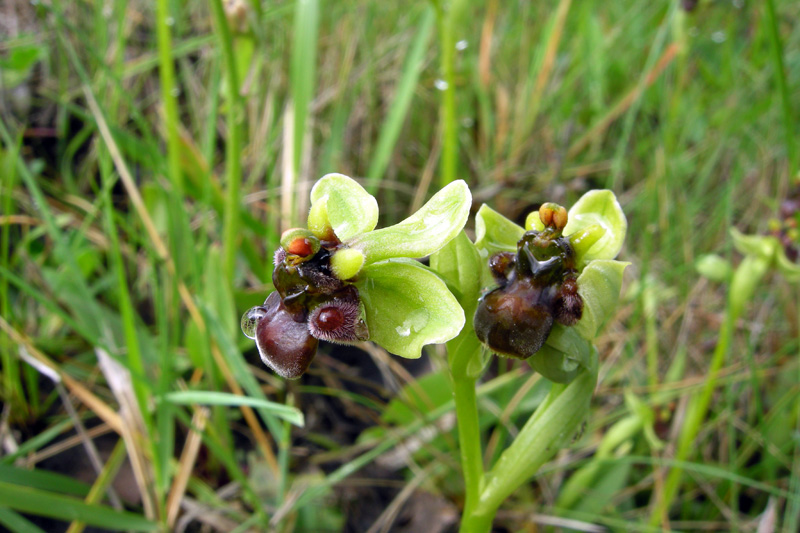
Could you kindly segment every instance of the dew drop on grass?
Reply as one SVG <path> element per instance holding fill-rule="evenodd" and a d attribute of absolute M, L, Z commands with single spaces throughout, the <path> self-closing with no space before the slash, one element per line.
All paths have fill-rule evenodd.
<path fill-rule="evenodd" d="M 717 31 L 713 33 L 712 33 L 711 37 L 712 41 L 718 44 L 723 42 L 726 40 L 726 36 L 725 32 L 721 31 Z"/>
<path fill-rule="evenodd" d="M 175 21 L 176 20 L 172 17 L 167 17 L 165 20 L 165 24 L 170 27 L 174 25 Z"/>
<path fill-rule="evenodd" d="M 448 87 L 448 83 L 446 81 L 441 79 L 437 79 L 434 83 L 435 88 L 441 91 L 445 91 Z"/>
<path fill-rule="evenodd" d="M 468 46 L 468 41 L 464 40 L 459 40 L 456 44 L 455 46 L 457 50 L 461 51 L 465 50 Z"/>
<path fill-rule="evenodd" d="M 241 328 L 245 336 L 251 339 L 254 339 L 256 335 L 256 328 L 258 323 L 267 313 L 266 309 L 261 306 L 256 306 L 247 311 L 242 317 L 241 322 Z"/>

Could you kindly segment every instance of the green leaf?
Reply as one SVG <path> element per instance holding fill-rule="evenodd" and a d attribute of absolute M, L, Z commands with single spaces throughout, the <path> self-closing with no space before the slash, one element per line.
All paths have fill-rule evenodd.
<path fill-rule="evenodd" d="M 482 269 L 486 268 L 486 262 L 481 260 L 480 255 L 476 247 L 469 239 L 463 230 L 457 237 L 453 239 L 438 251 L 431 255 L 430 262 L 431 269 L 444 279 L 468 316 L 474 313 L 480 295 L 481 285 L 481 275 Z"/>
<path fill-rule="evenodd" d="M 619 299 L 624 269 L 631 263 L 610 260 L 595 260 L 588 264 L 578 278 L 578 291 L 584 302 L 582 318 L 573 328 L 580 336 L 591 341 L 596 337 L 614 313 Z"/>
<path fill-rule="evenodd" d="M 166 401 L 177 404 L 186 405 L 198 404 L 207 405 L 240 406 L 248 406 L 263 409 L 282 419 L 286 420 L 295 425 L 302 427 L 304 423 L 304 417 L 302 412 L 295 408 L 260 398 L 256 398 L 215 391 L 200 391 L 191 390 L 187 391 L 178 391 L 167 393 L 164 397 Z"/>
<path fill-rule="evenodd" d="M 519 226 L 485 204 L 483 204 L 476 215 L 476 239 L 475 244 L 484 260 L 498 252 L 517 252 L 517 243 L 524 233 L 524 229 Z"/>
<path fill-rule="evenodd" d="M 108 507 L 90 504 L 78 499 L 50 492 L 17 485 L 0 481 L 0 500 L 3 506 L 22 512 L 59 519 L 68 522 L 79 520 L 87 524 L 113 530 L 155 531 L 159 526 L 141 516 L 128 512 L 118 512 Z"/>
<path fill-rule="evenodd" d="M 583 258 L 586 262 L 597 259 L 614 259 L 620 251 L 624 242 L 627 229 L 627 220 L 613 192 L 609 190 L 592 190 L 583 195 L 572 207 L 568 213 L 568 222 L 564 230 L 563 234 L 568 236 L 594 224 L 598 224 L 606 230 L 605 234 L 593 245 Z"/>
<path fill-rule="evenodd" d="M 471 204 L 471 194 L 467 185 L 462 179 L 449 184 L 432 197 L 421 209 L 408 218 L 396 225 L 360 235 L 347 243 L 350 247 L 362 250 L 367 258 L 367 264 L 398 257 L 417 258 L 432 254 L 441 248 L 462 230 L 468 217 Z"/>
<path fill-rule="evenodd" d="M 424 344 L 443 343 L 455 337 L 465 324 L 464 312 L 456 299 L 450 292 L 443 281 L 416 261 L 399 258 L 368 265 L 362 273 L 361 280 L 355 283 L 365 307 L 366 318 L 370 333 L 370 339 L 396 355 L 408 358 L 419 358 Z"/>
<path fill-rule="evenodd" d="M 312 206 L 309 216 L 308 227 L 316 234 L 319 227 L 327 221 L 339 239 L 345 241 L 360 234 L 372 231 L 377 224 L 379 212 L 377 202 L 364 188 L 351 178 L 341 174 L 326 174 L 313 187 L 310 195 Z"/>
<path fill-rule="evenodd" d="M 589 342 L 578 335 L 574 328 L 556 324 L 553 328 L 544 346 L 527 360 L 531 367 L 547 379 L 556 383 L 570 383 L 580 372 L 582 368 L 589 369 L 593 348 Z"/>
<path fill-rule="evenodd" d="M 0 525 L 5 526 L 8 531 L 12 531 L 16 533 L 44 533 L 44 531 L 17 513 L 5 507 L 0 507 Z"/>

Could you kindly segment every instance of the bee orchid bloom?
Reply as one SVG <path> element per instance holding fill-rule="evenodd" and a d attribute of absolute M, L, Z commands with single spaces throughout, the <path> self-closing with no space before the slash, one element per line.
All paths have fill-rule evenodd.
<path fill-rule="evenodd" d="M 378 208 L 376 200 L 354 180 L 341 174 L 329 174 L 320 179 L 312 189 L 307 229 L 298 228 L 285 232 L 274 258 L 273 284 L 276 289 L 262 305 L 250 309 L 242 318 L 243 333 L 255 340 L 263 362 L 284 378 L 297 379 L 306 371 L 316 352 L 318 340 L 347 344 L 369 340 L 402 357 L 419 358 L 423 345 L 446 342 L 457 335 L 465 323 L 463 310 L 444 282 L 424 265 L 414 260 L 437 252 L 461 231 L 469 214 L 471 196 L 465 181 L 453 182 L 434 195 L 419 211 L 397 225 L 377 230 Z"/>
<path fill-rule="evenodd" d="M 588 366 L 593 349 L 591 343 L 612 315 L 618 302 L 623 272 L 628 263 L 613 260 L 621 250 L 627 229 L 627 220 L 613 193 L 607 189 L 587 192 L 569 211 L 556 204 L 545 203 L 540 210 L 529 215 L 524 229 L 484 205 L 477 214 L 475 246 L 490 268 L 485 285 L 496 286 L 482 296 L 474 316 L 474 327 L 479 340 L 490 350 L 498 355 L 527 359 L 533 368 L 552 381 L 567 383 L 576 376 L 581 366 Z"/>

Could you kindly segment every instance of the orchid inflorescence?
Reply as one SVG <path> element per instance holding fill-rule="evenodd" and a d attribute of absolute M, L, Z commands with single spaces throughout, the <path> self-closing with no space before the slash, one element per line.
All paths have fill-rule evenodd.
<path fill-rule="evenodd" d="M 248 310 L 241 320 L 245 335 L 255 339 L 263 362 L 284 378 L 298 378 L 309 368 L 320 340 L 348 344 L 369 340 L 402 357 L 417 358 L 424 344 L 443 343 L 457 337 L 466 323 L 489 350 L 499 355 L 528 359 L 532 366 L 553 381 L 568 382 L 590 358 L 592 340 L 612 314 L 618 300 L 624 263 L 613 260 L 620 250 L 627 229 L 624 215 L 611 191 L 590 191 L 570 210 L 549 202 L 528 217 L 525 230 L 483 205 L 477 214 L 475 243 L 461 235 L 471 204 L 470 190 L 462 180 L 449 184 L 430 199 L 418 212 L 397 225 L 377 230 L 378 209 L 376 200 L 355 181 L 340 174 L 328 174 L 312 188 L 308 227 L 285 231 L 274 257 L 273 288 L 263 305 Z M 456 242 L 472 250 L 460 259 L 443 259 Z M 459 270 L 474 270 L 469 285 L 451 274 Z M 430 268 L 414 260 L 433 254 Z M 443 265 L 443 261 L 462 261 L 460 265 Z M 469 323 L 465 319 L 465 310 L 473 314 Z"/>

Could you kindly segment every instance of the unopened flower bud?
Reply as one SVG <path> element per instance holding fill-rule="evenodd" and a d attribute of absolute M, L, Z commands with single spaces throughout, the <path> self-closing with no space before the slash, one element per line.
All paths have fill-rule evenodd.
<path fill-rule="evenodd" d="M 551 202 L 547 202 L 542 205 L 539 210 L 539 218 L 546 228 L 552 228 L 559 232 L 563 230 L 567 223 L 568 219 L 568 214 L 566 209 L 558 204 Z"/>

